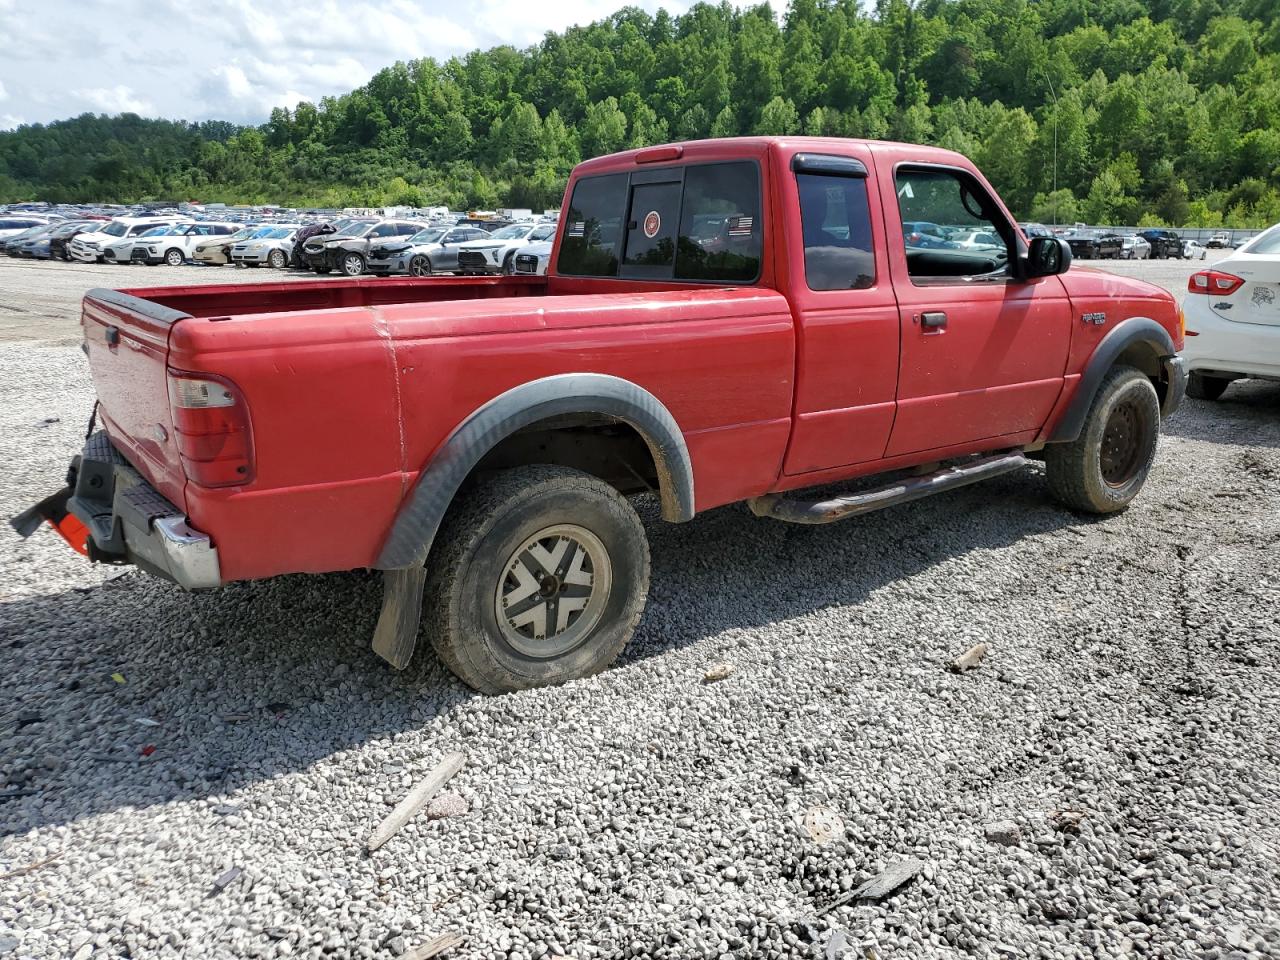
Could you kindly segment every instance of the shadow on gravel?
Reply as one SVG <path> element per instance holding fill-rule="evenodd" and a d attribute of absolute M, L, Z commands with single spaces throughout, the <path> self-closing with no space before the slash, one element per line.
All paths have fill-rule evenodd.
<path fill-rule="evenodd" d="M 1234 382 L 1219 400 L 1210 402 L 1187 399 L 1174 416 L 1164 424 L 1164 432 L 1169 435 L 1212 443 L 1238 444 L 1266 448 L 1280 448 L 1280 383 L 1256 380 Z"/>
<path fill-rule="evenodd" d="M 0 836 L 115 810 L 229 794 L 249 784 L 293 773 L 373 740 L 441 723 L 466 725 L 457 715 L 443 716 L 473 696 L 437 662 L 425 639 L 410 670 L 396 674 L 367 650 L 381 594 L 375 574 L 288 577 L 193 595 L 136 572 L 98 588 L 72 591 L 0 604 L 0 777 Z M 754 518 L 743 506 L 715 510 L 683 526 L 661 523 L 654 503 L 641 503 L 655 559 L 650 600 L 642 625 L 620 663 L 631 665 L 735 628 L 747 630 L 837 605 L 848 610 L 852 630 L 864 629 L 858 607 L 878 588 L 925 573 L 912 589 L 941 605 L 952 592 L 973 587 L 966 576 L 935 575 L 933 567 L 977 551 L 996 550 L 1082 521 L 1052 504 L 1038 467 L 953 493 L 827 527 L 800 527 Z M 345 768 L 381 780 L 355 757 Z M 489 713 L 508 709 L 498 700 L 485 702 Z"/>

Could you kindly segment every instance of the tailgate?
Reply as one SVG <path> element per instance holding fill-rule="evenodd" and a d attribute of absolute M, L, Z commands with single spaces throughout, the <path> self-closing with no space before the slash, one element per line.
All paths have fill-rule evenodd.
<path fill-rule="evenodd" d="M 172 325 L 190 315 L 120 291 L 94 289 L 85 296 L 82 314 L 85 347 L 99 404 L 99 416 L 115 446 L 152 485 L 173 504 L 185 509 L 185 478 L 175 440 L 168 393 L 167 366 L 169 333 Z"/>

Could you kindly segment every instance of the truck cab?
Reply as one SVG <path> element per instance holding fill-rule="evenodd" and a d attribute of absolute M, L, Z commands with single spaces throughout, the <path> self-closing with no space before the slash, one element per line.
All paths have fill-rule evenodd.
<path fill-rule="evenodd" d="M 649 577 L 648 539 L 629 498 L 652 492 L 668 522 L 741 501 L 759 518 L 804 524 L 828 523 L 933 495 L 1044 460 L 1049 488 L 1068 509 L 1104 515 L 1126 509 L 1142 488 L 1155 456 L 1161 421 L 1183 397 L 1182 316 L 1171 294 L 1146 282 L 1072 266 L 1070 246 L 1056 236 L 1026 238 L 981 172 L 961 154 L 925 146 L 844 139 L 760 137 L 671 144 L 586 161 L 570 177 L 546 276 L 416 277 L 89 293 L 82 318 L 102 426 L 76 462 L 69 485 L 18 519 L 28 533 L 42 516 L 94 560 L 136 564 L 192 588 L 289 573 L 375 568 L 384 572 L 384 602 L 372 649 L 397 668 L 410 662 L 424 615 L 436 654 L 470 686 L 491 693 L 561 682 L 606 668 L 624 647 L 643 612 Z"/>

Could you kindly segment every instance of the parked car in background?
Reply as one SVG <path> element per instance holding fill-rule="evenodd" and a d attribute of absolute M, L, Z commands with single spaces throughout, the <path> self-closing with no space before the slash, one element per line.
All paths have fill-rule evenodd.
<path fill-rule="evenodd" d="M 1107 234 L 1085 231 L 1078 231 L 1072 233 L 1065 238 L 1070 246 L 1074 257 L 1081 259 L 1102 259 L 1119 258 L 1123 247 L 1122 238 L 1115 234 Z"/>
<path fill-rule="evenodd" d="M 1226 231 L 1220 231 L 1213 234 L 1206 242 L 1205 246 L 1210 249 L 1215 249 L 1228 248 L 1233 246 L 1232 238 L 1230 233 Z"/>
<path fill-rule="evenodd" d="M 1032 222 L 1018 224 L 1024 235 L 1029 239 L 1036 237 L 1050 237 L 1054 235 L 1052 230 L 1043 224 Z"/>
<path fill-rule="evenodd" d="M 49 218 L 41 216 L 23 215 L 19 216 L 9 215 L 0 215 L 0 241 L 1 241 L 49 223 Z"/>
<path fill-rule="evenodd" d="M 1195 240 L 1191 239 L 1183 240 L 1183 250 L 1182 255 L 1184 259 L 1205 259 L 1207 256 L 1207 248 Z"/>
<path fill-rule="evenodd" d="M 527 242 L 554 238 L 556 227 L 554 223 L 541 224 L 530 222 L 514 224 L 500 229 L 483 238 L 463 242 L 458 251 L 458 271 L 467 274 L 512 274 L 515 251 Z"/>
<path fill-rule="evenodd" d="M 47 236 L 52 230 L 55 225 L 45 222 L 30 227 L 25 230 L 12 234 L 0 240 L 0 251 L 11 257 L 18 258 L 20 249 L 25 242 Z"/>
<path fill-rule="evenodd" d="M 271 228 L 255 224 L 242 226 L 230 235 L 206 238 L 199 241 L 192 248 L 191 258 L 192 262 L 208 265 L 224 265 L 229 263 L 230 248 L 237 242 L 253 236 L 259 232 Z"/>
<path fill-rule="evenodd" d="M 1186 326 L 1186 340 L 1182 355 L 1189 371 L 1188 395 L 1198 399 L 1217 400 L 1234 380 L 1248 378 L 1280 380 L 1280 224 L 1275 225 L 1211 266 L 1192 275 L 1188 282 L 1188 295 L 1183 302 Z"/>
<path fill-rule="evenodd" d="M 364 274 L 371 247 L 376 244 L 387 244 L 397 239 L 405 239 L 421 231 L 422 224 L 415 221 L 384 219 L 355 221 L 345 228 L 327 236 L 313 237 L 304 244 L 304 250 L 309 266 L 317 273 L 323 274 L 337 269 L 348 277 Z"/>
<path fill-rule="evenodd" d="M 99 228 L 103 221 L 93 220 L 71 220 L 63 223 L 49 235 L 49 258 L 67 261 L 71 260 L 68 248 L 69 243 L 81 233 Z"/>
<path fill-rule="evenodd" d="M 549 260 L 554 244 L 554 240 L 544 240 L 526 244 L 517 250 L 514 259 L 514 273 L 518 275 L 546 275 L 548 271 Z"/>
<path fill-rule="evenodd" d="M 20 241 L 14 241 L 8 252 L 20 258 L 39 259 L 52 259 L 51 249 L 52 239 L 55 235 L 73 230 L 77 224 L 64 221 L 54 221 L 41 228 L 35 228 L 35 232 L 27 232 Z"/>
<path fill-rule="evenodd" d="M 948 239 L 958 247 L 962 249 L 967 249 L 983 247 L 1004 247 L 1004 242 L 998 236 L 987 231 L 960 231 L 950 235 Z"/>
<path fill-rule="evenodd" d="M 102 252 L 104 262 L 120 264 L 130 264 L 134 262 L 133 252 L 135 247 L 140 241 L 144 241 L 148 238 L 158 237 L 174 229 L 174 224 L 161 224 L 152 226 L 137 234 L 117 239 L 103 245 Z"/>
<path fill-rule="evenodd" d="M 276 224 L 254 236 L 244 239 L 232 245 L 230 252 L 230 261 L 237 266 L 259 267 L 266 264 L 276 269 L 284 269 L 288 267 L 294 237 L 300 226 L 296 224 Z"/>
<path fill-rule="evenodd" d="M 392 242 L 375 244 L 371 249 L 368 268 L 371 273 L 381 276 L 404 274 L 423 277 L 436 273 L 449 273 L 458 269 L 458 256 L 461 244 L 489 236 L 484 230 L 474 226 L 459 225 L 451 227 L 435 226 L 421 230 L 410 237 Z"/>
<path fill-rule="evenodd" d="M 931 222 L 918 221 L 904 222 L 902 225 L 906 246 L 924 249 L 955 249 L 957 245 L 947 238 L 939 225 Z"/>
<path fill-rule="evenodd" d="M 86 231 L 76 236 L 71 242 L 68 249 L 72 259 L 82 262 L 103 262 L 105 247 L 123 239 L 131 239 L 157 226 L 170 226 L 176 221 L 173 217 L 121 217 L 102 225 L 99 229 Z"/>
<path fill-rule="evenodd" d="M 1149 258 L 1151 247 L 1147 240 L 1138 234 L 1122 237 L 1122 248 L 1120 256 L 1124 259 L 1136 260 Z"/>
<path fill-rule="evenodd" d="M 178 224 L 168 229 L 152 231 L 135 243 L 132 252 L 132 259 L 151 265 L 165 263 L 171 266 L 179 266 L 192 257 L 196 246 L 203 241 L 213 238 L 229 237 L 237 232 L 238 225 L 226 222 L 198 222 L 187 224 Z"/>
<path fill-rule="evenodd" d="M 1182 258 L 1183 242 L 1180 235 L 1170 230 L 1164 229 L 1146 229 L 1138 233 L 1147 240 L 1151 247 L 1150 258 Z"/>
<path fill-rule="evenodd" d="M 290 257 L 289 267 L 299 269 L 308 269 L 304 253 L 305 242 L 313 237 L 334 233 L 345 228 L 349 221 L 344 219 L 333 222 L 316 223 L 305 225 L 298 230 L 294 237 Z"/>

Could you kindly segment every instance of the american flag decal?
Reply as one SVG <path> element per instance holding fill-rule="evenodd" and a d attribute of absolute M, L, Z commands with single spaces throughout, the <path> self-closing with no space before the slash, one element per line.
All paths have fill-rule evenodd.
<path fill-rule="evenodd" d="M 576 221 L 571 224 L 567 234 L 570 237 L 583 237 L 585 232 L 585 221 Z"/>
<path fill-rule="evenodd" d="M 729 219 L 728 236 L 750 236 L 753 225 L 753 216 L 738 216 Z"/>

